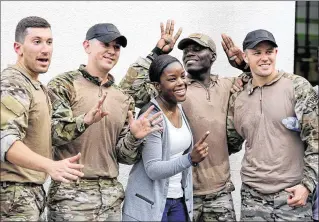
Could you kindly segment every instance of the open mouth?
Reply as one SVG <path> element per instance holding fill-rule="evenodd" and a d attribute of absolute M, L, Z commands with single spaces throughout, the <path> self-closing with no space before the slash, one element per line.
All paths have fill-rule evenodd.
<path fill-rule="evenodd" d="M 49 59 L 47 58 L 39 58 L 36 60 L 42 64 L 47 65 L 49 63 Z"/>
<path fill-rule="evenodd" d="M 184 88 L 182 89 L 177 90 L 173 91 L 176 92 L 174 93 L 180 96 L 184 96 L 186 93 L 186 88 Z"/>

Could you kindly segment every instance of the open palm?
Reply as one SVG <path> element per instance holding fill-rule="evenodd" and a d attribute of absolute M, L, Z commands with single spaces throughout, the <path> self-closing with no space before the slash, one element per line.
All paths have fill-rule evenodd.
<path fill-rule="evenodd" d="M 160 117 L 162 113 L 158 112 L 152 116 L 149 116 L 151 112 L 154 108 L 154 106 L 150 106 L 144 114 L 142 114 L 140 118 L 136 120 L 134 120 L 133 115 L 129 110 L 129 119 L 130 131 L 135 138 L 137 139 L 141 139 L 145 137 L 149 134 L 155 131 L 161 130 L 163 128 L 158 125 L 163 119 Z"/>
<path fill-rule="evenodd" d="M 175 36 L 173 36 L 174 31 L 174 27 L 175 23 L 174 20 L 167 20 L 166 26 L 164 31 L 164 26 L 162 22 L 160 23 L 161 33 L 161 37 L 156 46 L 161 49 L 163 53 L 167 54 L 171 52 L 172 51 L 177 40 L 178 39 L 182 32 L 182 28 L 179 28 L 179 29 Z"/>
<path fill-rule="evenodd" d="M 241 49 L 235 45 L 231 38 L 225 34 L 222 34 L 222 40 L 223 38 L 222 46 L 228 58 L 230 63 L 233 67 L 238 68 L 244 61 L 242 53 L 243 53 Z"/>

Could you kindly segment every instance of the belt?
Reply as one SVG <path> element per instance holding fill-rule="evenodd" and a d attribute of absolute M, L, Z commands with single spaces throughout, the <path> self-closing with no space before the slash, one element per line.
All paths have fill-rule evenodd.
<path fill-rule="evenodd" d="M 40 184 L 38 184 L 30 182 L 20 182 L 4 181 L 0 181 L 0 186 L 4 188 L 14 185 L 19 186 L 43 186 Z"/>

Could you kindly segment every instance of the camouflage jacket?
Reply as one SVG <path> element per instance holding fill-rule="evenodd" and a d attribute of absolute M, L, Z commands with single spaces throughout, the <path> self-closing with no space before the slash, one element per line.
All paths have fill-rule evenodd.
<path fill-rule="evenodd" d="M 67 72 L 57 76 L 48 83 L 49 92 L 52 102 L 53 109 L 52 126 L 52 136 L 53 144 L 56 149 L 55 154 L 55 158 L 61 159 L 76 154 L 75 152 L 82 152 L 81 163 L 89 162 L 91 165 L 93 159 L 83 153 L 89 152 L 84 149 L 91 150 L 91 155 L 97 158 L 104 157 L 115 165 L 118 171 L 117 161 L 126 164 L 132 164 L 140 158 L 140 152 L 138 147 L 144 140 L 138 140 L 130 133 L 127 112 L 130 111 L 135 115 L 134 101 L 131 96 L 126 95 L 115 85 L 113 76 L 109 74 L 109 81 L 102 85 L 99 79 L 86 72 L 84 64 L 78 70 Z M 103 109 L 107 109 L 110 114 L 97 123 L 95 123 L 88 127 L 84 123 L 84 117 L 85 113 L 95 106 L 102 93 L 107 93 L 107 97 L 103 105 Z M 108 153 L 102 154 L 97 150 L 91 149 L 102 149 L 103 146 L 109 149 Z M 106 135 L 101 135 L 101 130 L 105 131 Z M 93 138 L 99 135 L 104 139 Z M 111 176 L 109 175 L 98 175 L 101 176 Z M 89 143 L 89 147 L 84 146 Z M 95 163 L 100 165 L 99 161 Z"/>
<path fill-rule="evenodd" d="M 253 86 L 251 79 L 241 92 L 234 93 L 230 99 L 227 120 L 227 134 L 234 146 L 246 139 L 246 151 L 242 163 L 242 181 L 258 190 L 268 192 L 286 188 L 301 183 L 313 193 L 318 181 L 318 96 L 308 81 L 301 76 L 290 74 L 280 71 L 278 75 L 274 80 L 262 87 Z M 290 116 L 296 116 L 299 122 L 301 132 L 290 131 L 281 121 Z"/>

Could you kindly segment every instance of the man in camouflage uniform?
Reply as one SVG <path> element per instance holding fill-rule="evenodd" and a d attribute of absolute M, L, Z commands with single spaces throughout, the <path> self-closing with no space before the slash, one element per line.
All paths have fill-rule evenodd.
<path fill-rule="evenodd" d="M 236 78 L 221 78 L 217 75 L 211 75 L 211 68 L 217 57 L 215 44 L 209 36 L 199 33 L 195 33 L 179 42 L 178 48 L 183 50 L 183 61 L 187 74 L 188 82 L 187 99 L 183 104 L 183 108 L 188 118 L 193 134 L 195 141 L 200 139 L 201 135 L 207 131 L 214 132 L 207 137 L 207 142 L 211 150 L 205 160 L 200 163 L 199 166 L 193 168 L 194 192 L 194 221 L 235 221 L 236 219 L 231 192 L 235 189 L 230 177 L 229 154 L 237 152 L 241 149 L 241 145 L 234 147 L 227 146 L 226 129 L 226 118 L 228 102 L 231 88 Z M 174 29 L 174 21 L 168 20 L 165 29 L 161 22 L 161 38 L 151 53 L 145 58 L 139 58 L 135 63 L 131 65 L 126 75 L 120 84 L 120 87 L 127 91 L 135 99 L 137 107 L 141 108 L 145 104 L 153 97 L 157 95 L 156 89 L 150 84 L 148 71 L 150 64 L 155 56 L 172 51 L 175 43 L 181 33 L 181 28 L 173 38 L 172 36 Z M 225 51 L 230 58 L 232 52 L 238 50 L 227 37 L 227 41 L 223 45 Z M 233 63 L 237 63 L 240 56 Z M 244 73 L 241 78 L 247 77 Z M 225 41 L 227 36 L 223 36 Z"/>
<path fill-rule="evenodd" d="M 119 163 L 134 164 L 140 157 L 140 152 L 138 148 L 143 141 L 144 137 L 155 130 L 162 129 L 155 125 L 161 120 L 154 120 L 161 114 L 158 113 L 148 119 L 148 115 L 153 107 L 149 108 L 143 117 L 137 120 L 133 120 L 134 108 L 134 100 L 129 96 L 124 94 L 114 83 L 114 78 L 109 72 L 118 61 L 121 48 L 127 45 L 126 39 L 112 23 L 102 23 L 92 26 L 88 31 L 83 45 L 88 57 L 88 65 L 80 65 L 79 69 L 61 74 L 52 79 L 48 85 L 53 108 L 52 135 L 53 143 L 55 147 L 54 158 L 58 160 L 71 156 L 78 152 L 82 152 L 81 164 L 85 165 L 83 178 L 74 183 L 62 184 L 56 181 L 52 181 L 48 196 L 48 221 L 120 221 L 120 209 L 124 196 L 124 189 L 117 179 L 119 172 Z"/>
<path fill-rule="evenodd" d="M 38 80 L 39 74 L 47 72 L 51 60 L 52 50 L 52 36 L 50 24 L 44 19 L 39 17 L 31 16 L 21 20 L 16 27 L 14 49 L 18 56 L 16 64 L 4 69 L 1 74 L 1 180 L 0 184 L 1 206 L 1 221 L 34 221 L 39 220 L 39 217 L 45 206 L 45 193 L 42 186 L 46 179 L 48 174 L 54 179 L 65 182 L 76 179 L 84 174 L 78 170 L 84 166 L 74 163 L 80 158 L 80 154 L 61 161 L 51 161 L 51 104 L 45 88 Z"/>
<path fill-rule="evenodd" d="M 233 94 L 231 98 L 227 120 L 228 137 L 232 138 L 233 145 L 240 144 L 246 139 L 246 149 L 241 168 L 242 185 L 241 194 L 242 201 L 241 212 L 241 220 L 246 221 L 312 221 L 311 197 L 318 182 L 318 96 L 308 81 L 300 76 L 276 70 L 277 44 L 272 34 L 265 30 L 256 30 L 247 34 L 243 44 L 245 62 L 249 64 L 253 79 L 244 86 L 244 90 Z M 299 133 L 286 128 L 284 119 L 290 116 L 296 116 L 302 131 Z"/>

